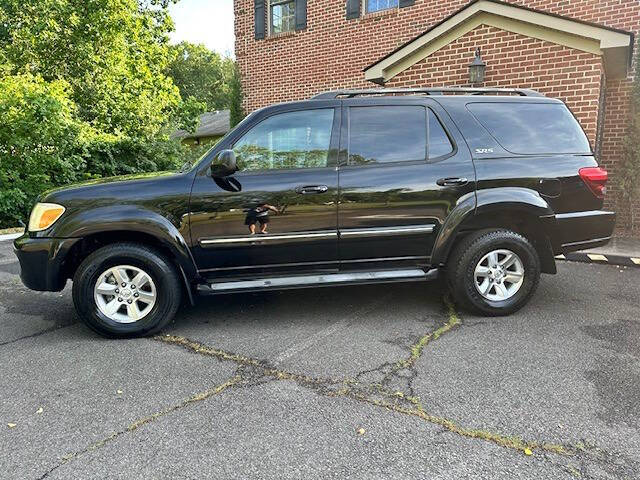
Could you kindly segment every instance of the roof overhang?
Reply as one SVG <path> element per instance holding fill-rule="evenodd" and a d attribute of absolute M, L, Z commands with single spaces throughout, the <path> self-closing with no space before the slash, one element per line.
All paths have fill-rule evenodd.
<path fill-rule="evenodd" d="M 608 78 L 618 78 L 625 77 L 630 69 L 634 39 L 633 33 L 556 15 L 495 0 L 475 0 L 463 8 L 375 63 L 364 70 L 366 79 L 375 83 L 383 84 L 408 68 L 481 25 L 492 26 L 503 30 L 554 43 L 578 50 L 602 56 L 606 73 Z"/>

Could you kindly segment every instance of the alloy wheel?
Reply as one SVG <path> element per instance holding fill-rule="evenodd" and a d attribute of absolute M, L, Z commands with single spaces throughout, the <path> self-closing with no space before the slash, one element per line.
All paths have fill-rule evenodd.
<path fill-rule="evenodd" d="M 478 263 L 474 272 L 474 281 L 477 291 L 486 299 L 492 301 L 504 301 L 509 299 L 515 295 L 520 289 L 523 283 L 525 270 L 522 261 L 519 256 L 510 250 L 504 249 L 498 249 L 487 253 Z"/>
<path fill-rule="evenodd" d="M 94 290 L 94 300 L 99 310 L 110 319 L 118 323 L 133 323 L 141 320 L 151 312 L 157 300 L 157 291 L 151 276 L 139 268 L 128 265 L 119 265 L 104 271 L 97 279 Z"/>

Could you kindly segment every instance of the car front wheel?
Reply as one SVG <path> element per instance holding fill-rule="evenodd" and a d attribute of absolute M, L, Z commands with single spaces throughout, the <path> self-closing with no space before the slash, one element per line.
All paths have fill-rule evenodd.
<path fill-rule="evenodd" d="M 484 230 L 470 235 L 462 240 L 451 255 L 447 268 L 449 286 L 456 301 L 478 313 L 491 316 L 508 315 L 522 308 L 530 299 L 538 286 L 540 274 L 540 262 L 536 250 L 526 238 L 519 234 L 508 230 Z"/>
<path fill-rule="evenodd" d="M 73 279 L 73 298 L 76 309 L 82 320 L 96 332 L 106 337 L 121 338 L 151 335 L 159 331 L 173 319 L 181 301 L 181 285 L 174 265 L 158 251 L 143 245 L 127 243 L 118 243 L 101 248 L 89 255 L 78 268 Z"/>

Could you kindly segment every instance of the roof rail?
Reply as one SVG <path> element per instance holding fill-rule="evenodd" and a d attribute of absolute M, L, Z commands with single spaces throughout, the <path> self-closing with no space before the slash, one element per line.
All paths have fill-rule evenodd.
<path fill-rule="evenodd" d="M 351 98 L 359 96 L 367 96 L 397 94 L 406 94 L 413 95 L 417 94 L 430 95 L 458 94 L 462 93 L 474 95 L 481 95 L 492 94 L 496 95 L 503 94 L 516 94 L 521 96 L 538 97 L 543 97 L 544 95 L 534 90 L 529 89 L 507 88 L 490 88 L 446 87 L 434 87 L 432 88 L 389 88 L 353 90 L 340 90 L 323 92 L 312 97 L 314 99 L 324 99 Z"/>

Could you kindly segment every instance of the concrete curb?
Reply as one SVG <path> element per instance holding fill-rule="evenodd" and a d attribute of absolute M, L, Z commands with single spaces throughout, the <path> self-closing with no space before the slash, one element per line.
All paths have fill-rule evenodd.
<path fill-rule="evenodd" d="M 556 256 L 557 260 L 571 261 L 585 263 L 604 264 L 635 267 L 640 268 L 640 256 L 636 257 L 632 257 L 615 255 L 591 253 L 574 252 L 563 255 Z"/>

